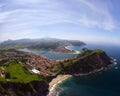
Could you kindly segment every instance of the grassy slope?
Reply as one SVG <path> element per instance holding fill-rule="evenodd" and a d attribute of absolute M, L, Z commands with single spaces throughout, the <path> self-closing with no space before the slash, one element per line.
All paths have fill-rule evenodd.
<path fill-rule="evenodd" d="M 35 74 L 30 73 L 25 67 L 23 63 L 19 62 L 18 64 L 16 61 L 11 61 L 8 66 L 1 66 L 4 68 L 5 72 L 5 74 L 9 75 L 8 76 L 4 78 L 0 77 L 0 81 L 4 81 L 4 82 L 8 81 L 15 82 L 20 82 L 27 83 L 33 81 L 39 81 L 40 80 L 40 76 L 39 76 Z"/>

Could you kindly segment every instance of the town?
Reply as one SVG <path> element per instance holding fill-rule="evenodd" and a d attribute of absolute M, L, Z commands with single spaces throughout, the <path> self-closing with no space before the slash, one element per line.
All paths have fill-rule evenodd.
<path fill-rule="evenodd" d="M 29 71 L 30 72 L 34 74 L 45 75 L 53 75 L 55 74 L 51 72 L 46 70 L 46 69 L 51 67 L 57 63 L 57 62 L 56 60 L 52 60 L 40 55 L 36 55 L 31 53 L 19 51 L 14 49 L 9 49 L 11 50 L 1 50 L 0 53 L 0 66 L 1 64 L 0 71 L 0 75 L 1 77 L 5 77 L 5 75 L 4 68 L 1 66 L 7 66 L 11 60 L 15 60 L 19 63 L 21 61 L 25 63 L 24 65 Z"/>

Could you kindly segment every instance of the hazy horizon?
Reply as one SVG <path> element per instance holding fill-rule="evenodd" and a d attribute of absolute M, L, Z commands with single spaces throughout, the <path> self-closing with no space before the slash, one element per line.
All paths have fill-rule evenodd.
<path fill-rule="evenodd" d="M 119 5 L 120 1 L 116 0 L 73 0 L 22 0 L 0 0 L 0 42 L 10 39 L 14 40 L 18 39 L 27 38 L 35 39 L 36 38 L 42 38 L 47 37 L 64 39 L 71 40 L 79 40 L 85 42 L 96 43 L 100 43 L 120 45 L 120 39 L 119 41 L 120 32 L 119 23 L 120 19 L 119 12 Z"/>

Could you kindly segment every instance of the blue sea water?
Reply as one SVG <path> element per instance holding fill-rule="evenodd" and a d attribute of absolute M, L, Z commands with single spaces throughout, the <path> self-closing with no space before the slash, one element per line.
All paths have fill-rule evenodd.
<path fill-rule="evenodd" d="M 105 51 L 109 56 L 117 59 L 117 65 L 114 66 L 102 72 L 100 72 L 86 76 L 73 77 L 66 80 L 57 86 L 61 89 L 60 95 L 58 96 L 120 96 L 120 46 L 110 45 L 101 45 L 93 44 L 95 45 L 89 44 L 91 45 L 87 45 L 82 47 L 68 46 L 72 49 L 77 50 L 81 50 L 81 48 L 85 47 L 91 49 L 101 49 Z"/>

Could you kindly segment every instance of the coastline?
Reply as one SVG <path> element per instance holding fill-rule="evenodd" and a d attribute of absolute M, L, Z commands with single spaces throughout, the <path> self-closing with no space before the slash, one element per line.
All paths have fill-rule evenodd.
<path fill-rule="evenodd" d="M 63 75 L 59 75 L 55 78 L 49 83 L 49 91 L 52 91 L 56 86 L 57 85 L 61 83 L 65 80 L 73 76 L 84 76 L 92 74 L 103 71 L 104 70 L 107 68 L 108 68 L 117 64 L 115 60 L 113 59 L 112 59 L 111 63 L 108 67 L 104 68 L 106 67 L 102 67 L 98 69 L 96 69 L 90 72 L 86 73 L 82 73 L 70 75 L 69 74 Z M 113 61 L 113 62 L 112 63 L 112 61 Z"/>
<path fill-rule="evenodd" d="M 100 72 L 106 69 L 107 68 L 102 67 L 99 69 L 97 69 L 93 71 L 86 73 L 82 73 L 70 75 L 69 74 L 65 75 L 59 75 L 55 78 L 49 83 L 49 90 L 48 88 L 49 92 L 50 92 L 54 90 L 57 85 L 61 83 L 65 80 L 73 76 L 84 76 L 92 74 L 99 72 Z M 49 94 L 46 96 L 51 96 Z M 110 64 L 113 65 L 115 64 Z M 109 67 L 109 66 L 108 65 L 108 67 Z"/>
<path fill-rule="evenodd" d="M 75 77 L 80 76 L 84 76 L 96 73 L 103 71 L 112 66 L 108 66 L 107 68 L 102 67 L 99 69 L 97 69 L 93 71 L 86 73 L 82 73 L 70 75 L 69 74 L 67 75 L 59 75 L 55 78 L 49 83 L 49 92 L 47 96 L 59 96 L 59 90 L 58 92 L 55 90 L 54 90 L 58 84 L 62 83 L 63 81 L 73 76 L 77 76 Z M 116 64 L 110 64 L 114 66 Z"/>
<path fill-rule="evenodd" d="M 92 74 L 103 71 L 104 70 L 106 69 L 102 67 L 100 69 L 96 69 L 93 71 L 86 73 L 82 73 L 72 75 L 74 76 L 84 76 Z"/>
<path fill-rule="evenodd" d="M 53 90 L 54 90 L 54 89 L 57 85 L 61 83 L 65 80 L 73 76 L 71 75 L 58 75 L 57 77 L 52 80 L 49 84 L 49 92 Z M 47 96 L 49 96 L 48 94 Z"/>
<path fill-rule="evenodd" d="M 99 72 L 105 69 L 103 67 L 101 68 L 88 73 L 83 73 L 70 75 L 69 74 L 65 75 L 59 75 L 55 78 L 49 83 L 49 89 L 48 87 L 49 92 L 47 96 L 53 96 L 51 94 L 53 90 L 54 92 L 55 87 L 59 84 L 63 82 L 65 80 L 73 76 L 84 76 L 89 75 L 94 73 Z"/>

